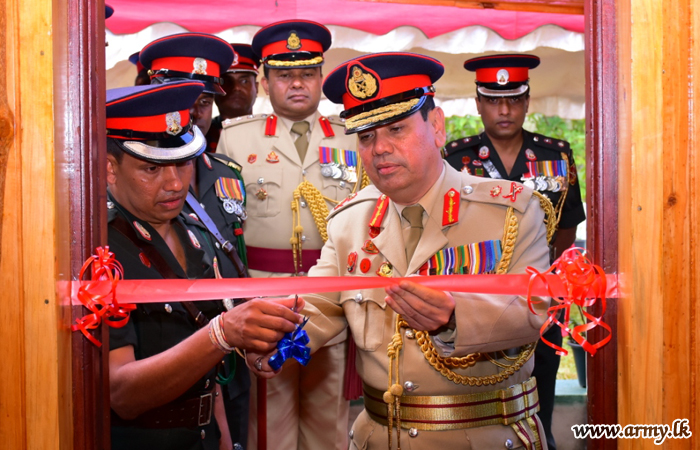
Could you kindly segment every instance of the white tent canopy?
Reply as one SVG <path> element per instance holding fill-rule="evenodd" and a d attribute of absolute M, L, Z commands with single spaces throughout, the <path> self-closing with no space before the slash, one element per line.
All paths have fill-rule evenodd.
<path fill-rule="evenodd" d="M 417 28 L 403 25 L 381 36 L 347 27 L 329 25 L 333 40 L 332 48 L 326 53 L 325 73 L 329 72 L 340 63 L 362 54 L 380 51 L 406 51 L 429 55 L 441 61 L 446 67 L 445 75 L 436 84 L 436 99 L 448 116 L 477 115 L 474 99 L 475 92 L 474 74 L 463 69 L 463 63 L 466 59 L 487 53 L 526 52 L 540 56 L 542 63 L 531 72 L 531 92 L 530 111 L 573 119 L 585 118 L 585 102 L 584 35 L 555 25 L 544 25 L 517 39 L 507 40 L 486 26 L 470 26 L 430 38 Z M 156 23 L 132 34 L 117 35 L 107 31 L 108 46 L 106 50 L 107 87 L 112 88 L 132 85 L 136 73 L 136 67 L 128 61 L 128 57 L 155 39 L 188 30 L 174 23 Z M 260 26 L 238 26 L 215 34 L 230 42 L 251 42 L 253 36 Z M 254 109 L 254 113 L 270 113 L 273 109 L 261 88 Z M 341 107 L 323 99 L 320 108 L 322 113 L 327 115 L 340 113 Z"/>

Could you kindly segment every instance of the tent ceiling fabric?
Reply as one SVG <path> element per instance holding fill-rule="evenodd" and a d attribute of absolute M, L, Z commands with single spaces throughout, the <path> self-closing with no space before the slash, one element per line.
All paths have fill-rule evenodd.
<path fill-rule="evenodd" d="M 538 55 L 542 60 L 541 66 L 531 72 L 531 94 L 530 111 L 580 120 L 585 114 L 584 36 L 582 32 L 568 30 L 559 25 L 548 24 L 539 26 L 516 39 L 506 39 L 498 32 L 494 31 L 494 17 L 499 17 L 498 24 L 507 27 L 500 17 L 507 17 L 515 21 L 521 14 L 537 13 L 511 13 L 507 16 L 502 16 L 503 11 L 485 11 L 493 15 L 485 24 L 465 26 L 428 37 L 424 29 L 406 25 L 411 21 L 403 17 L 394 18 L 395 23 L 403 23 L 381 34 L 377 34 L 345 26 L 328 25 L 333 37 L 333 46 L 326 54 L 325 73 L 347 60 L 365 53 L 380 51 L 407 51 L 424 54 L 437 58 L 446 66 L 445 75 L 436 84 L 436 99 L 448 115 L 476 115 L 474 74 L 463 70 L 463 62 L 469 58 L 487 53 L 512 52 L 526 52 Z M 108 88 L 132 85 L 136 73 L 135 67 L 127 61 L 128 56 L 155 39 L 188 30 L 212 32 L 215 26 L 196 28 L 185 27 L 180 19 L 178 24 L 163 22 L 150 25 L 131 34 L 112 34 L 119 28 L 111 22 L 121 13 L 127 14 L 136 2 L 128 0 L 109 0 L 116 14 L 108 20 L 106 59 Z M 241 25 L 227 28 L 214 34 L 230 42 L 250 42 L 260 25 Z M 269 113 L 273 110 L 261 87 L 254 111 L 257 113 Z M 349 3 L 356 8 L 354 15 L 373 9 L 374 3 L 331 0 L 330 3 Z M 324 99 L 320 107 L 322 114 L 338 114 L 342 108 Z M 485 12 L 479 10 L 444 7 L 431 7 L 427 9 L 446 9 L 455 14 Z M 179 7 L 180 2 L 171 0 L 161 14 L 151 13 L 158 17 L 168 18 L 164 11 Z M 259 21 L 261 25 L 284 19 L 277 14 L 270 14 L 270 20 Z M 142 9 L 161 2 L 157 0 L 138 2 Z M 299 10 L 306 10 L 306 6 L 316 1 L 294 2 Z M 582 24 L 582 17 L 556 14 L 540 14 L 549 17 L 579 18 Z M 204 0 L 197 3 L 199 11 L 214 11 L 204 5 Z M 318 14 L 295 16 L 304 19 L 319 20 Z M 178 17 L 191 17 L 195 15 L 180 11 Z M 264 16 L 266 7 L 262 5 L 257 17 Z M 412 5 L 379 4 L 393 8 Z M 255 3 L 244 5 L 244 12 L 254 7 Z M 205 16 L 219 18 L 227 15 L 218 13 Z M 423 22 L 441 21 L 437 18 Z M 218 5 L 225 9 L 231 5 Z"/>

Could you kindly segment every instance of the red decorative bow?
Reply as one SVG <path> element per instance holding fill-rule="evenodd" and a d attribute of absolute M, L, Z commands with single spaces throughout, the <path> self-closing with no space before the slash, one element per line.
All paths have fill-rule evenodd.
<path fill-rule="evenodd" d="M 75 331 L 80 330 L 88 340 L 99 347 L 103 344 L 88 332 L 98 328 L 102 320 L 111 327 L 118 328 L 125 326 L 128 321 L 130 312 L 137 307 L 132 304 L 118 305 L 115 292 L 117 284 L 122 278 L 123 268 L 106 246 L 96 248 L 96 255 L 92 255 L 82 266 L 79 276 L 79 280 L 83 280 L 84 273 L 91 267 L 91 282 L 81 285 L 77 294 L 78 300 L 92 313 L 76 319 L 76 324 L 72 325 L 71 330 Z M 98 286 L 104 286 L 103 281 L 108 281 L 110 288 L 106 293 L 99 292 Z"/>
<path fill-rule="evenodd" d="M 563 337 L 569 335 L 589 353 L 593 355 L 611 339 L 611 327 L 601 320 L 606 308 L 607 278 L 601 267 L 593 264 L 586 258 L 583 248 L 573 247 L 563 252 L 560 258 L 556 260 L 552 266 L 543 273 L 531 267 L 527 267 L 527 272 L 531 275 L 528 287 L 528 305 L 532 313 L 537 314 L 533 308 L 533 304 L 541 302 L 532 299 L 532 289 L 534 281 L 539 278 L 546 285 L 552 299 L 552 304 L 547 311 L 548 318 L 542 326 L 540 332 L 543 342 L 556 350 L 558 355 L 567 355 L 567 351 L 561 347 L 546 340 L 543 335 L 548 326 L 553 323 L 561 328 Z M 562 297 L 555 297 L 545 275 L 553 271 L 564 285 L 566 295 Z M 605 338 L 595 344 L 588 341 L 582 334 L 596 327 L 601 326 L 609 332 Z M 570 327 L 570 309 L 572 305 L 579 305 L 586 320 L 583 324 Z M 599 298 L 601 303 L 601 309 L 600 316 L 594 316 L 582 308 L 594 305 Z M 565 310 L 564 322 L 560 322 L 557 318 L 561 309 Z"/>

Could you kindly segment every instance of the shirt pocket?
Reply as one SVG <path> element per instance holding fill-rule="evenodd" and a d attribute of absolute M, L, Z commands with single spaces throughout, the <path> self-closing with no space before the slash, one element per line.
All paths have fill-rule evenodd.
<path fill-rule="evenodd" d="M 253 177 L 251 173 L 246 176 L 247 208 L 247 212 L 249 216 L 258 217 L 274 217 L 280 213 L 283 200 L 283 192 L 282 188 L 283 180 L 283 171 L 281 167 L 270 167 L 262 166 L 257 168 Z"/>
<path fill-rule="evenodd" d="M 368 290 L 342 291 L 340 299 L 343 310 L 354 340 L 358 348 L 364 351 L 376 351 L 384 341 L 384 334 L 393 330 L 392 318 L 393 314 L 391 310 L 386 311 L 385 296 L 384 290 Z"/>

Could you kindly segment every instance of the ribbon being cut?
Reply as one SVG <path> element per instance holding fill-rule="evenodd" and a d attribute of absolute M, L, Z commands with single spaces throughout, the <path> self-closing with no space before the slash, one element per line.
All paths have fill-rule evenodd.
<path fill-rule="evenodd" d="M 210 279 L 202 280 L 173 279 L 161 280 L 121 280 L 122 268 L 108 248 L 99 247 L 94 255 L 86 261 L 80 273 L 80 280 L 91 266 L 92 281 L 79 281 L 73 283 L 73 304 L 84 305 L 92 313 L 76 320 L 71 330 L 81 332 L 96 345 L 101 345 L 90 332 L 98 327 L 103 318 L 108 326 L 121 327 L 125 325 L 136 303 L 158 303 L 171 302 L 176 298 L 181 301 L 193 301 L 232 297 L 243 298 L 300 294 L 383 288 L 407 279 L 425 286 L 444 291 L 527 296 L 528 305 L 533 313 L 534 296 L 552 296 L 552 304 L 546 313 L 548 317 L 541 330 L 541 334 L 550 326 L 560 326 L 563 336 L 568 334 L 592 355 L 611 339 L 611 327 L 601 320 L 606 307 L 606 298 L 618 298 L 617 275 L 606 275 L 600 267 L 592 264 L 581 248 L 570 248 L 544 273 L 529 267 L 527 274 L 487 275 L 443 275 L 402 278 L 372 277 L 318 277 Z M 277 345 L 280 352 L 286 355 L 280 364 L 289 357 L 304 359 L 303 350 L 308 339 L 302 325 L 286 337 Z M 608 331 L 607 336 L 596 343 L 591 343 L 581 334 L 598 326 Z M 570 308 L 574 305 L 581 306 L 586 323 L 570 328 Z M 601 304 L 599 317 L 584 309 L 594 306 L 598 300 Z M 545 343 L 561 354 L 568 353 L 562 348 L 544 339 Z M 557 320 L 558 312 L 565 309 L 564 322 Z M 117 302 L 117 289 L 121 303 Z"/>

